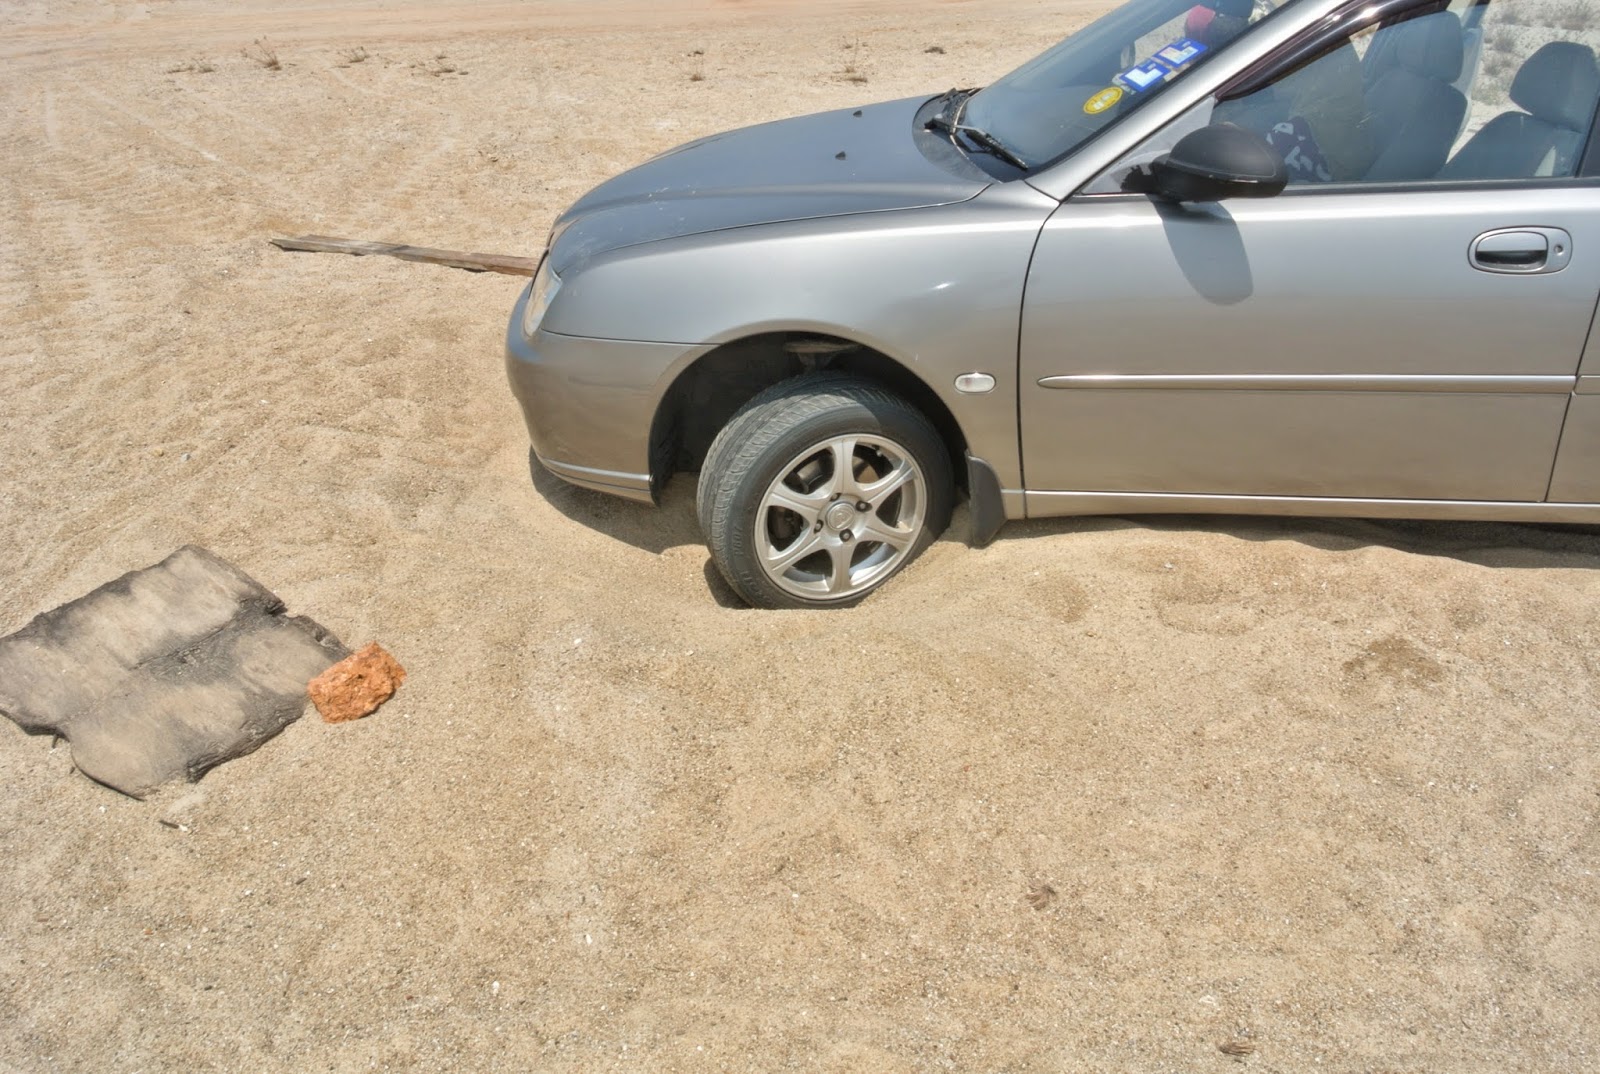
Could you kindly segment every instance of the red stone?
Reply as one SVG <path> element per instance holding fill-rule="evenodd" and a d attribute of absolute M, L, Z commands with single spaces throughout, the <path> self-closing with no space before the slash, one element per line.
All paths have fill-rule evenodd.
<path fill-rule="evenodd" d="M 390 654 L 374 642 L 366 646 L 311 680 L 306 690 L 326 722 L 333 723 L 359 719 L 373 712 L 391 697 L 405 678 L 405 670 Z"/>

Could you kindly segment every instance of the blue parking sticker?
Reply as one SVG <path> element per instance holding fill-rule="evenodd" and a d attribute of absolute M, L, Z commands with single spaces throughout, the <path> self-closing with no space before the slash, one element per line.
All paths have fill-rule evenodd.
<path fill-rule="evenodd" d="M 1155 57 L 1174 68 L 1181 67 L 1197 58 L 1207 50 L 1205 45 L 1191 39 L 1185 38 L 1164 47 L 1155 53 Z"/>
<path fill-rule="evenodd" d="M 1116 79 L 1134 93 L 1139 93 L 1166 80 L 1173 72 L 1158 60 L 1151 58 L 1122 72 Z"/>

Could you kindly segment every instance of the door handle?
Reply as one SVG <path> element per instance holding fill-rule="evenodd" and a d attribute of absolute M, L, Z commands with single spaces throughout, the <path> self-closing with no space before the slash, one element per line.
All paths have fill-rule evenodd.
<path fill-rule="evenodd" d="M 1474 239 L 1469 250 L 1469 260 L 1473 267 L 1486 272 L 1509 274 L 1541 274 L 1562 271 L 1570 261 L 1572 244 L 1571 235 L 1562 229 L 1538 227 L 1499 229 L 1484 233 Z"/>

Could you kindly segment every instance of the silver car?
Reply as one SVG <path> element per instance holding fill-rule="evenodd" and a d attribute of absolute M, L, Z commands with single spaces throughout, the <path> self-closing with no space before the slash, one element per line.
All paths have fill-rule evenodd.
<path fill-rule="evenodd" d="M 1599 92 L 1596 4 L 1506 0 L 1133 0 L 990 86 L 771 123 L 691 142 L 597 187 L 556 220 L 538 275 L 518 302 L 508 333 L 508 371 L 540 462 L 567 482 L 650 502 L 674 472 L 699 470 L 698 513 L 715 565 L 746 601 L 771 608 L 850 604 L 884 583 L 945 529 L 958 494 L 968 499 L 973 543 L 985 543 L 1007 519 L 1106 513 L 1188 512 L 1597 522 L 1600 518 L 1600 338 L 1590 339 L 1600 288 L 1600 149 L 1590 136 Z"/>

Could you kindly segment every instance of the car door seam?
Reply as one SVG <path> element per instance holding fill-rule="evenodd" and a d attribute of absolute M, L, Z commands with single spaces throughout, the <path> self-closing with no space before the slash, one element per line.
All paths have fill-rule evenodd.
<path fill-rule="evenodd" d="M 1591 322 L 1578 356 L 1578 363 L 1574 370 L 1573 389 L 1569 395 L 1555 443 L 1555 450 L 1551 458 L 1550 472 L 1542 502 L 1549 502 L 1562 452 L 1562 447 L 1573 406 L 1573 398 L 1577 394 L 1583 379 L 1584 360 L 1595 333 L 1595 320 L 1600 317 L 1600 295 L 1597 295 L 1595 308 L 1591 315 Z"/>
<path fill-rule="evenodd" d="M 1024 444 L 1022 401 L 1024 382 L 1022 362 L 1023 352 L 1024 324 L 1029 292 L 1032 283 L 1034 262 L 1045 231 L 1054 217 L 1067 202 L 1062 201 L 1044 218 L 1036 232 L 1025 268 L 1017 313 L 1017 325 L 1014 350 L 1015 432 L 1017 442 L 1019 487 L 1022 494 L 1024 519 L 1028 517 L 1028 496 L 1027 463 Z"/>

